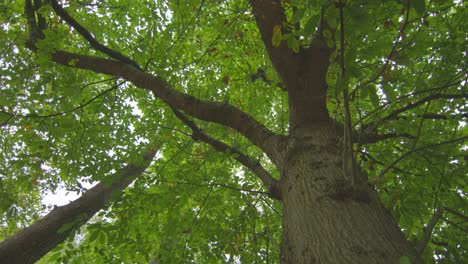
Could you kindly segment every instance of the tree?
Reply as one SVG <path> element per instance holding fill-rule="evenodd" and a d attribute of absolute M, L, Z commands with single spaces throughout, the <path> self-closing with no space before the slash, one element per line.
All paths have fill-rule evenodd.
<path fill-rule="evenodd" d="M 20 263 L 33 262 L 56 247 L 40 261 L 88 263 L 218 263 L 223 261 L 247 263 L 381 263 L 466 262 L 467 207 L 465 184 L 467 156 L 466 99 L 466 11 L 462 2 L 410 0 L 374 1 L 293 1 L 266 0 L 230 1 L 60 1 L 25 0 L 2 3 L 0 15 L 3 31 L 0 114 L 3 165 L 0 172 L 2 230 L 1 257 Z M 73 204 L 54 209 L 42 220 L 41 196 L 60 187 L 84 193 L 80 201 L 97 194 L 107 193 L 104 198 L 81 203 L 82 213 L 60 218 L 60 211 L 73 212 Z M 34 245 L 19 242 L 33 239 L 32 230 L 42 230 L 43 241 Z M 80 185 L 84 182 L 101 182 L 89 191 Z M 40 225 L 53 217 L 55 226 Z M 149 164 L 156 147 L 161 153 Z"/>

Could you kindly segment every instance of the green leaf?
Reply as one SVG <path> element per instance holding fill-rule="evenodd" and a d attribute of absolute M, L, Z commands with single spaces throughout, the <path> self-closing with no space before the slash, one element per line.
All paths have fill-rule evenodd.
<path fill-rule="evenodd" d="M 411 264 L 410 258 L 407 256 L 401 256 L 399 259 L 399 263 L 402 264 Z"/>
<path fill-rule="evenodd" d="M 339 13 L 339 9 L 334 6 L 335 5 L 331 5 L 327 8 L 326 13 L 327 20 L 328 26 L 329 26 L 334 29 L 335 29 L 338 27 Z"/>
<path fill-rule="evenodd" d="M 75 224 L 74 222 L 70 222 L 70 223 L 63 224 L 58 230 L 57 232 L 60 234 L 61 234 L 70 230 L 73 228 L 74 228 Z"/>
<path fill-rule="evenodd" d="M 281 43 L 282 38 L 281 25 L 275 25 L 273 29 L 272 44 L 274 47 L 278 47 Z"/>
<path fill-rule="evenodd" d="M 88 238 L 89 242 L 94 242 L 96 240 L 100 233 L 101 232 L 97 230 L 93 230 L 90 234 L 90 236 Z"/>
<path fill-rule="evenodd" d="M 376 89 L 375 85 L 369 85 L 369 89 L 368 92 L 369 98 L 373 106 L 376 108 L 380 106 L 380 101 L 379 97 L 377 93 L 377 89 Z"/>
<path fill-rule="evenodd" d="M 44 16 L 46 16 L 52 11 L 52 7 L 49 5 L 44 5 L 42 6 L 36 11 L 40 14 Z"/>
<path fill-rule="evenodd" d="M 293 36 L 291 36 L 287 41 L 288 47 L 292 49 L 294 53 L 298 53 L 300 48 L 300 46 L 298 40 Z"/>
<path fill-rule="evenodd" d="M 50 261 L 57 262 L 55 263 L 60 263 L 60 261 L 59 260 L 62 255 L 62 251 L 57 251 L 52 253 L 48 255 L 47 254 L 47 259 Z"/>
<path fill-rule="evenodd" d="M 382 86 L 382 88 L 389 101 L 395 101 L 397 97 L 397 94 L 392 86 L 386 83 L 385 82 Z"/>
<path fill-rule="evenodd" d="M 360 91 L 360 96 L 362 96 L 362 98 L 368 98 L 372 88 L 372 85 L 367 85 L 363 87 L 362 87 Z"/>
<path fill-rule="evenodd" d="M 230 149 L 225 149 L 224 153 L 226 156 L 230 156 L 231 154 L 231 153 Z"/>
<path fill-rule="evenodd" d="M 317 24 L 317 20 L 318 16 L 314 16 L 316 17 L 311 17 L 307 19 L 307 20 L 304 24 L 304 35 L 307 36 L 305 37 L 310 36 L 315 32 Z"/>
<path fill-rule="evenodd" d="M 302 8 L 298 8 L 293 14 L 291 21 L 291 23 L 296 24 L 294 23 L 298 23 L 304 16 L 306 11 L 306 9 Z"/>
<path fill-rule="evenodd" d="M 358 5 L 356 5 L 350 10 L 350 14 L 352 21 L 351 25 L 352 29 L 351 33 L 355 33 L 364 32 L 367 30 L 369 30 L 372 25 L 372 23 L 371 18 L 369 14 L 369 10 Z"/>
<path fill-rule="evenodd" d="M 0 112 L 0 124 L 2 124 L 11 118 L 11 115 L 8 114 L 3 112 Z"/>
<path fill-rule="evenodd" d="M 425 0 L 411 0 L 410 3 L 411 7 L 415 10 L 418 16 L 422 17 L 424 14 L 426 10 L 426 7 Z"/>

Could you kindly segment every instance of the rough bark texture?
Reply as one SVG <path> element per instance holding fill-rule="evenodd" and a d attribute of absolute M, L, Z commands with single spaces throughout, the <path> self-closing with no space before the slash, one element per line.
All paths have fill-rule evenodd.
<path fill-rule="evenodd" d="M 343 172 L 342 165 L 342 156 L 337 145 L 336 129 L 334 123 L 321 123 L 310 129 L 299 131 L 291 136 L 288 148 L 289 153 L 286 162 L 282 180 L 283 216 L 283 237 L 281 251 L 281 263 L 398 263 L 399 258 L 403 256 L 409 256 L 414 263 L 418 263 L 414 249 L 407 242 L 397 225 L 380 202 L 375 192 L 370 191 L 370 201 L 355 200 L 349 187 L 349 182 Z"/>
<path fill-rule="evenodd" d="M 326 106 L 326 75 L 332 50 L 324 44 L 323 37 L 319 33 L 307 47 L 301 48 L 298 54 L 294 54 L 284 42 L 276 48 L 271 43 L 273 28 L 286 20 L 281 1 L 271 0 L 251 0 L 252 9 L 264 43 L 271 60 L 286 87 L 289 97 L 290 133 L 286 138 L 287 146 L 285 159 L 278 162 L 282 177 L 280 183 L 283 206 L 283 233 L 281 251 L 281 264 L 332 263 L 398 263 L 399 257 L 408 256 L 414 264 L 420 262 L 413 247 L 407 242 L 398 226 L 380 203 L 375 191 L 367 187 L 367 178 L 360 174 L 358 183 L 352 180 L 353 176 L 345 166 L 349 160 L 344 160 L 342 141 L 337 136 L 342 133 L 343 124 L 338 124 L 330 119 Z M 364 190 L 364 196 L 357 196 L 355 190 Z"/>
<path fill-rule="evenodd" d="M 115 179 L 111 184 L 104 183 L 100 183 L 87 191 L 78 199 L 64 206 L 57 207 L 39 221 L 8 238 L 0 243 L 0 263 L 17 264 L 23 264 L 34 263 L 67 238 L 71 233 L 89 220 L 94 214 L 105 206 L 114 193 L 118 193 L 128 186 L 132 181 L 148 167 L 155 154 L 155 151 L 150 151 L 144 156 L 145 164 L 138 166 L 131 164 L 126 166 L 114 175 Z"/>

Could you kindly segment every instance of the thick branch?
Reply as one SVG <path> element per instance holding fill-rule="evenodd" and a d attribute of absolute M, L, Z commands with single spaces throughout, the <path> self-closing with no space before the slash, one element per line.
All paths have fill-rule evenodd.
<path fill-rule="evenodd" d="M 281 195 L 277 180 L 276 180 L 263 168 L 259 162 L 248 156 L 237 149 L 226 144 L 209 136 L 200 129 L 195 123 L 190 120 L 179 111 L 175 109 L 173 109 L 174 114 L 185 124 L 192 129 L 193 134 L 192 137 L 196 140 L 202 141 L 209 144 L 216 150 L 220 152 L 224 152 L 227 150 L 233 154 L 238 154 L 233 156 L 233 158 L 256 174 L 261 180 L 265 186 L 268 190 L 271 197 L 279 200 L 281 199 Z"/>
<path fill-rule="evenodd" d="M 155 96 L 160 98 L 171 107 L 178 109 L 196 118 L 206 121 L 216 123 L 230 127 L 238 131 L 253 143 L 259 147 L 278 165 L 282 162 L 276 150 L 276 145 L 280 142 L 279 137 L 249 115 L 237 108 L 229 104 L 204 101 L 198 99 L 192 96 L 176 91 L 162 78 L 158 77 L 142 72 L 137 64 L 121 54 L 106 47 L 94 39 L 93 36 L 58 5 L 56 1 L 53 1 L 53 6 L 56 12 L 82 35 L 84 36 L 93 47 L 116 59 L 114 60 L 76 54 L 63 51 L 56 51 L 52 56 L 54 62 L 67 66 L 90 70 L 123 78 L 132 82 L 138 87 L 151 91 Z M 34 11 L 26 5 L 26 15 L 30 21 L 29 24 L 31 28 L 37 29 L 34 17 Z"/>
<path fill-rule="evenodd" d="M 190 185 L 200 187 L 204 187 L 209 188 L 218 187 L 236 191 L 245 192 L 253 194 L 258 194 L 271 196 L 271 193 L 267 192 L 259 191 L 248 189 L 240 188 L 232 186 L 226 184 L 218 183 L 213 182 L 204 184 L 202 183 L 183 181 L 175 181 L 159 180 L 158 178 L 157 182 L 160 183 L 165 183 L 179 185 Z"/>
<path fill-rule="evenodd" d="M 254 15 L 264 44 L 271 60 L 276 69 L 283 81 L 289 86 L 290 82 L 295 79 L 293 73 L 297 72 L 298 62 L 298 58 L 288 46 L 286 41 L 282 41 L 278 47 L 274 47 L 272 42 L 274 26 L 280 26 L 283 33 L 288 33 L 286 29 L 283 27 L 286 20 L 285 12 L 279 0 L 250 0 Z"/>
<path fill-rule="evenodd" d="M 28 28 L 28 40 L 26 45 L 29 49 L 34 50 L 36 49 L 35 44 L 38 40 L 43 38 L 44 36 L 42 32 L 45 26 L 45 22 L 43 17 L 40 13 L 36 15 L 36 10 L 41 7 L 40 1 L 34 1 L 34 6 L 31 0 L 25 0 L 25 15 L 27 20 Z"/>
<path fill-rule="evenodd" d="M 102 182 L 87 191 L 78 199 L 64 206 L 56 207 L 49 213 L 37 222 L 13 235 L 0 243 L 0 259 L 2 263 L 34 263 L 63 241 L 75 230 L 85 223 L 98 211 L 103 208 L 106 204 L 114 195 L 119 193 L 124 189 L 138 176 L 145 171 L 151 162 L 156 152 L 152 150 L 144 154 L 144 163 L 138 166 L 133 164 L 128 165 L 112 175 L 114 181 L 110 184 Z"/>
<path fill-rule="evenodd" d="M 282 163 L 275 146 L 280 142 L 280 137 L 269 130 L 262 124 L 257 121 L 249 115 L 237 108 L 229 104 L 217 102 L 203 101 L 192 96 L 178 91 L 172 88 L 170 84 L 163 79 L 141 71 L 131 65 L 118 61 L 92 56 L 81 55 L 62 51 L 57 51 L 52 56 L 53 61 L 60 64 L 71 67 L 89 70 L 100 73 L 121 77 L 131 82 L 140 88 L 148 90 L 161 99 L 170 106 L 185 112 L 189 115 L 202 120 L 216 123 L 230 127 L 238 131 L 247 138 L 254 144 L 261 148 L 277 165 Z"/>
<path fill-rule="evenodd" d="M 315 36 L 307 48 L 300 48 L 297 55 L 287 46 L 287 41 L 281 41 L 278 46 L 273 46 L 273 40 L 275 32 L 283 34 L 292 34 L 288 25 L 281 1 L 277 0 L 250 0 L 254 15 L 265 46 L 271 61 L 286 87 L 289 94 L 290 131 L 300 128 L 312 127 L 314 123 L 328 121 L 329 117 L 326 105 L 326 74 L 328 67 L 331 50 L 326 44 L 321 36 Z"/>
<path fill-rule="evenodd" d="M 427 244 L 430 240 L 433 230 L 438 221 L 442 215 L 443 214 L 443 210 L 441 209 L 437 209 L 436 211 L 425 228 L 424 233 L 421 239 L 418 243 L 416 247 L 416 250 L 419 255 L 422 255 Z"/>

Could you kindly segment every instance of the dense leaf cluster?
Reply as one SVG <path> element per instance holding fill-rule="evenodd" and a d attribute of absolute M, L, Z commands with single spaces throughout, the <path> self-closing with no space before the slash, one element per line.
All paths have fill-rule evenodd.
<path fill-rule="evenodd" d="M 50 55 L 58 49 L 89 55 L 106 56 L 95 49 L 48 6 L 41 7 L 40 13 L 46 18 L 48 26 L 34 53 L 26 47 L 29 29 L 25 19 L 23 1 L 0 2 L 0 159 L 0 239 L 5 238 L 33 222 L 51 208 L 41 201 L 45 195 L 60 188 L 73 192 L 84 193 L 83 183 L 111 181 L 108 176 L 129 162 L 137 162 L 144 148 L 162 142 L 163 147 L 149 170 L 124 191 L 123 197 L 114 201 L 77 232 L 43 259 L 43 263 L 60 261 L 70 263 L 147 263 L 157 259 L 158 263 L 218 263 L 222 262 L 263 263 L 278 261 L 281 226 L 281 205 L 264 194 L 262 184 L 253 173 L 235 162 L 230 151 L 220 153 L 192 138 L 190 129 L 174 116 L 170 108 L 151 94 L 122 79 L 73 68 L 54 64 Z M 342 90 L 348 89 L 357 160 L 378 190 L 385 205 L 397 220 L 408 239 L 418 241 L 436 210 L 444 210 L 423 256 L 428 263 L 461 263 L 467 260 L 468 207 L 466 197 L 468 115 L 467 102 L 467 10 L 462 1 L 393 0 L 389 1 L 347 1 L 343 9 L 345 30 L 344 39 L 340 36 L 339 9 L 334 1 L 322 0 L 283 1 L 289 22 L 274 29 L 273 46 L 285 41 L 296 54 L 317 32 L 323 32 L 328 46 L 335 49 L 327 76 L 328 91 L 327 104 L 331 116 L 340 121 L 344 120 Z M 288 99 L 281 82 L 269 60 L 247 1 L 91 1 L 62 1 L 66 10 L 102 44 L 127 56 L 140 65 L 145 71 L 165 78 L 175 89 L 205 100 L 229 103 L 246 112 L 277 134 L 288 134 Z M 276 178 L 279 173 L 261 151 L 233 129 L 197 120 L 198 126 L 211 136 L 227 143 L 257 159 Z M 340 57 L 340 49 L 344 49 L 344 63 Z M 347 74 L 342 77 L 343 65 Z"/>

